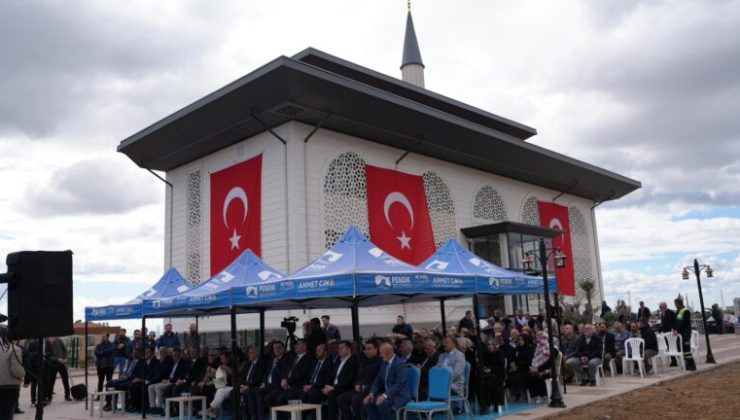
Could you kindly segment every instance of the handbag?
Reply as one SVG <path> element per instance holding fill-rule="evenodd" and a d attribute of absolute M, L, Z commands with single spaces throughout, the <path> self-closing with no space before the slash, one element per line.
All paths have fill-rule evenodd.
<path fill-rule="evenodd" d="M 87 388 L 85 384 L 79 384 L 75 385 L 73 378 L 66 364 L 65 363 L 65 368 L 67 371 L 68 376 L 72 386 L 70 388 L 70 393 L 73 399 L 77 401 L 81 401 L 86 399 L 87 393 Z"/>

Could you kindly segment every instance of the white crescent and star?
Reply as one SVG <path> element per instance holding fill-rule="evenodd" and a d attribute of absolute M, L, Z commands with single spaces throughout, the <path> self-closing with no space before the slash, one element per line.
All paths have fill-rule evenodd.
<path fill-rule="evenodd" d="M 246 192 L 242 188 L 237 186 L 232 188 L 227 194 L 223 206 L 223 217 L 224 225 L 228 230 L 229 226 L 227 219 L 227 213 L 230 203 L 235 200 L 239 200 L 242 201 L 244 210 L 243 214 L 242 225 L 246 220 L 248 213 L 248 198 Z M 240 249 L 239 242 L 242 236 L 238 234 L 235 228 L 232 235 L 229 239 L 231 245 L 231 249 Z"/>
<path fill-rule="evenodd" d="M 413 229 L 414 223 L 414 215 L 412 205 L 406 196 L 398 191 L 394 191 L 387 195 L 384 201 L 384 212 L 385 218 L 390 227 L 393 228 L 393 225 L 389 217 L 389 211 L 391 206 L 395 203 L 399 203 L 405 207 L 411 219 L 411 225 L 410 229 Z M 401 249 L 405 248 L 410 249 L 411 247 L 410 242 L 412 238 L 407 236 L 403 230 L 402 231 L 401 236 L 397 237 L 400 243 Z"/>
<path fill-rule="evenodd" d="M 563 227 L 562 224 L 558 218 L 554 218 L 550 220 L 549 227 L 552 229 L 556 229 L 562 231 L 563 231 Z"/>

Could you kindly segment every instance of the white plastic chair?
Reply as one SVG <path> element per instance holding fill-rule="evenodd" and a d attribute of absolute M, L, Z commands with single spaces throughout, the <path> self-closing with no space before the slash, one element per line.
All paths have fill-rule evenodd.
<path fill-rule="evenodd" d="M 622 363 L 623 375 L 626 375 L 629 367 L 630 374 L 632 373 L 633 363 L 637 363 L 641 378 L 644 378 L 645 374 L 644 356 L 645 352 L 645 343 L 643 338 L 630 338 L 625 341 L 625 355 L 622 359 Z"/>
<path fill-rule="evenodd" d="M 677 334 L 668 333 L 664 335 L 667 345 L 668 349 L 665 354 L 666 358 L 669 357 L 674 357 L 678 360 L 683 371 L 687 370 L 686 369 L 683 355 L 682 336 Z"/>
<path fill-rule="evenodd" d="M 664 333 L 657 333 L 656 338 L 658 345 L 658 354 L 651 358 L 651 362 L 655 373 L 658 374 L 658 362 L 667 369 L 669 358 L 665 355 L 668 350 L 667 344 Z"/>
<path fill-rule="evenodd" d="M 699 347 L 699 332 L 696 330 L 692 330 L 691 336 L 690 339 L 690 345 L 692 356 L 694 359 L 698 359 Z"/>

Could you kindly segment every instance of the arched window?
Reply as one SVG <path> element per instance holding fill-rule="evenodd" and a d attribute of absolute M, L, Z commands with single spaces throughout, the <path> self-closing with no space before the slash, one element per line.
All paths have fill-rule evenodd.
<path fill-rule="evenodd" d="M 437 248 L 449 239 L 457 237 L 455 214 L 454 203 L 447 185 L 439 175 L 432 171 L 428 171 L 423 174 L 424 185 L 435 242 Z"/>
<path fill-rule="evenodd" d="M 521 219 L 522 223 L 539 226 L 540 224 L 540 217 L 539 213 L 538 200 L 532 196 L 528 196 L 523 203 L 522 208 L 521 215 Z"/>
<path fill-rule="evenodd" d="M 352 152 L 348 152 L 340 155 L 331 161 L 325 175 L 323 188 L 324 226 L 324 245 L 326 249 L 332 247 L 351 224 L 358 225 L 366 234 L 368 230 L 368 220 L 367 197 L 365 169 L 365 162 L 360 156 Z"/>
<path fill-rule="evenodd" d="M 473 219 L 486 222 L 487 223 L 505 221 L 508 219 L 502 197 L 491 185 L 485 185 L 476 193 L 473 208 Z"/>
<path fill-rule="evenodd" d="M 194 285 L 199 284 L 201 280 L 202 266 L 202 209 L 201 205 L 202 193 L 202 182 L 201 169 L 189 172 L 187 180 L 187 213 L 186 238 L 187 242 L 186 249 L 186 278 Z"/>
<path fill-rule="evenodd" d="M 582 280 L 589 279 L 594 281 L 595 285 L 592 304 L 596 306 L 599 304 L 598 298 L 601 294 L 598 280 L 594 274 L 592 256 L 592 239 L 588 232 L 587 225 L 583 214 L 578 208 L 571 206 L 569 209 L 569 218 L 576 284 L 576 290 L 578 298 L 585 304 L 586 300 L 582 290 L 580 289 L 579 285 Z"/>

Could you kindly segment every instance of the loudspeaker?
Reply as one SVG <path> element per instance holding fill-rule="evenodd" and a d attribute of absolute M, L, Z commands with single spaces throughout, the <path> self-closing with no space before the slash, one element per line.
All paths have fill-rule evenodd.
<path fill-rule="evenodd" d="M 10 337 L 14 339 L 37 338 L 73 335 L 72 251 L 22 251 L 7 255 L 6 261 L 8 268 L 8 324 Z"/>

